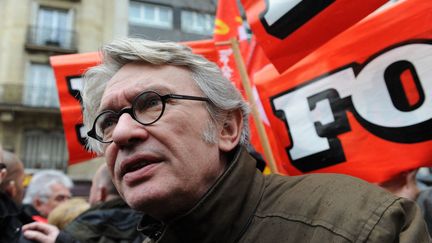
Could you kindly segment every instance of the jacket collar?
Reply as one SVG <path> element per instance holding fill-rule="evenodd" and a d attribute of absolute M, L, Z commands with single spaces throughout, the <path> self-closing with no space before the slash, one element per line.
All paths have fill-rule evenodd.
<path fill-rule="evenodd" d="M 189 212 L 164 225 L 148 216 L 144 216 L 138 228 L 144 234 L 156 239 L 160 237 L 159 242 L 190 242 L 188 243 L 198 242 L 202 243 L 209 242 L 236 242 L 248 225 L 257 206 L 261 197 L 264 185 L 263 178 L 255 166 L 256 162 L 248 153 L 245 148 L 241 147 L 236 153 L 233 159 L 226 170 L 209 190 Z"/>

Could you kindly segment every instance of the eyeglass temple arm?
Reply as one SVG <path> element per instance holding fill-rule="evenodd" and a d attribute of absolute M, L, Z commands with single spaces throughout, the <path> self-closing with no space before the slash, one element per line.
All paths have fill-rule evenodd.
<path fill-rule="evenodd" d="M 208 98 L 204 97 L 191 96 L 185 95 L 169 94 L 167 95 L 163 96 L 167 98 L 178 99 L 195 100 L 201 101 L 205 101 L 209 102 L 210 100 Z"/>

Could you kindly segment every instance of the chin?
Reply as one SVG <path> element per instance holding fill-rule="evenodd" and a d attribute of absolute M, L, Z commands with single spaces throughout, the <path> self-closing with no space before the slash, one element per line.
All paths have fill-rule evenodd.
<path fill-rule="evenodd" d="M 156 207 L 161 207 L 162 203 L 163 204 L 162 196 L 161 194 L 154 191 L 145 190 L 143 187 L 142 189 L 136 188 L 132 189 L 130 188 L 126 190 L 130 193 L 125 193 L 123 194 L 123 198 L 129 206 L 133 209 L 137 211 L 148 213 L 153 209 Z"/>

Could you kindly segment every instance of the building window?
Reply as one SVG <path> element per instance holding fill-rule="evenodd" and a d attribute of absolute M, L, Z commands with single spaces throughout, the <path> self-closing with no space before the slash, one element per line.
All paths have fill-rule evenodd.
<path fill-rule="evenodd" d="M 61 131 L 46 131 L 35 129 L 37 130 L 29 130 L 24 132 L 24 144 L 23 161 L 26 168 L 40 169 L 47 168 L 65 170 L 67 166 L 67 158 L 68 158 L 64 135 Z"/>
<path fill-rule="evenodd" d="M 31 63 L 28 70 L 27 80 L 24 89 L 24 97 L 23 103 L 28 106 L 41 107 L 59 107 L 58 93 L 57 90 L 53 70 L 48 64 Z"/>
<path fill-rule="evenodd" d="M 131 1 L 129 7 L 129 22 L 130 24 L 147 26 L 168 29 L 173 29 L 173 11 L 170 7 L 153 4 L 145 3 L 143 2 Z"/>
<path fill-rule="evenodd" d="M 46 7 L 39 7 L 37 15 L 37 22 L 35 28 L 33 32 L 36 36 L 36 44 L 43 45 L 50 45 L 63 47 L 67 48 L 71 46 L 72 40 L 72 13 L 70 10 L 50 8 Z"/>
<path fill-rule="evenodd" d="M 189 33 L 201 34 L 206 35 L 212 35 L 214 27 L 214 16 L 209 14 L 192 11 L 183 10 L 181 13 L 181 27 L 182 31 Z"/>

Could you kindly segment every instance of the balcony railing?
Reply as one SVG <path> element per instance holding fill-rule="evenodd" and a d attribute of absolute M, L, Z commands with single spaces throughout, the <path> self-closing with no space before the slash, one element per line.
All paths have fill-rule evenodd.
<path fill-rule="evenodd" d="M 35 26 L 30 26 L 28 27 L 26 48 L 30 49 L 49 50 L 60 52 L 71 53 L 77 52 L 76 37 L 76 32 L 72 30 L 57 28 L 51 28 Z"/>
<path fill-rule="evenodd" d="M 34 86 L 24 85 L 18 84 L 4 83 L 0 85 L 0 104 L 9 105 L 16 105 L 28 107 L 43 108 L 58 108 L 59 104 L 57 91 L 55 87 L 41 86 Z"/>
<path fill-rule="evenodd" d="M 59 105 L 58 94 L 55 86 L 49 86 L 43 85 L 33 86 L 25 85 L 24 87 L 23 98 L 23 105 L 31 107 L 39 107 L 54 108 L 59 107 Z"/>

